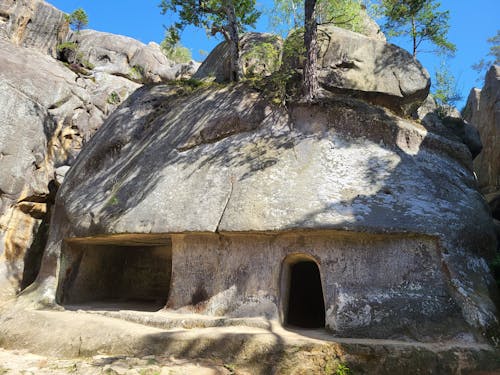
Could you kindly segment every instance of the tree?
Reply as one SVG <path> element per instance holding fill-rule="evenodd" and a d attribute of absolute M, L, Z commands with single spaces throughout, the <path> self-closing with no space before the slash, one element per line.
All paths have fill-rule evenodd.
<path fill-rule="evenodd" d="M 317 0 L 315 11 L 316 20 L 318 24 L 332 23 L 340 27 L 353 31 L 362 32 L 362 18 L 363 6 L 359 0 Z M 285 36 L 293 29 L 297 29 L 304 26 L 304 0 L 274 0 L 272 12 L 270 16 L 271 27 Z"/>
<path fill-rule="evenodd" d="M 490 56 L 492 58 L 483 59 L 478 63 L 473 65 L 472 68 L 478 72 L 479 74 L 483 75 L 484 71 L 488 70 L 492 65 L 500 65 L 500 30 L 497 30 L 497 34 L 492 37 L 487 39 L 488 44 L 490 44 L 490 48 L 487 56 Z"/>
<path fill-rule="evenodd" d="M 192 56 L 191 51 L 187 48 L 181 45 L 176 39 L 172 37 L 171 33 L 167 32 L 164 39 L 160 45 L 162 51 L 167 58 L 177 63 L 186 63 L 192 60 Z"/>
<path fill-rule="evenodd" d="M 439 70 L 435 71 L 435 81 L 431 91 L 438 107 L 438 115 L 442 117 L 446 116 L 458 101 L 462 100 L 463 97 L 457 88 L 456 80 L 449 70 L 446 64 L 442 63 Z"/>
<path fill-rule="evenodd" d="M 68 16 L 68 19 L 69 23 L 74 30 L 78 33 L 85 27 L 88 25 L 88 17 L 86 13 L 82 8 L 78 8 Z"/>
<path fill-rule="evenodd" d="M 313 100 L 316 94 L 318 87 L 318 82 L 316 69 L 318 49 L 317 48 L 317 26 L 315 10 L 317 4 L 316 0 L 305 0 L 304 5 L 304 23 L 305 27 L 304 36 L 304 43 L 306 51 L 306 58 L 303 73 L 303 85 L 304 99 L 309 102 Z"/>
<path fill-rule="evenodd" d="M 444 53 L 453 54 L 456 49 L 455 45 L 447 40 L 447 35 L 449 28 L 449 11 L 439 11 L 440 3 L 434 0 L 381 0 L 377 7 L 379 14 L 385 17 L 385 23 L 382 27 L 389 37 L 408 36 L 412 39 L 412 53 L 415 58 L 419 50 L 424 42 L 429 42 L 437 47 L 437 50 L 428 52 Z"/>
<path fill-rule="evenodd" d="M 179 32 L 183 30 L 185 26 L 190 25 L 204 28 L 211 33 L 211 35 L 221 34 L 229 46 L 230 50 L 231 72 L 231 81 L 238 81 L 242 76 L 242 71 L 239 56 L 239 33 L 244 30 L 246 26 L 253 26 L 261 14 L 255 8 L 256 4 L 256 0 L 162 0 L 160 6 L 163 14 L 170 12 L 177 14 L 179 19 L 169 30 L 175 41 L 179 41 Z"/>

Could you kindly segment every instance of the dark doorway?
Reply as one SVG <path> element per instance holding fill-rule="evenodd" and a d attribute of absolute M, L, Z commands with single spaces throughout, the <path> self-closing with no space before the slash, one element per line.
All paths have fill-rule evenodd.
<path fill-rule="evenodd" d="M 325 328 L 325 310 L 323 294 L 319 270 L 317 264 L 312 261 L 301 261 L 290 265 L 290 280 L 288 302 L 288 311 L 286 319 L 286 323 L 292 326 L 304 328 Z"/>
<path fill-rule="evenodd" d="M 172 257 L 171 246 L 169 243 L 164 245 L 156 245 L 140 244 L 136 245 L 108 244 L 104 245 L 80 244 L 70 246 L 63 254 L 63 279 L 59 289 L 60 301 L 65 305 L 77 305 L 84 309 L 104 309 L 108 310 L 121 309 L 146 310 L 152 311 L 157 310 L 165 306 L 168 296 L 170 283 Z"/>

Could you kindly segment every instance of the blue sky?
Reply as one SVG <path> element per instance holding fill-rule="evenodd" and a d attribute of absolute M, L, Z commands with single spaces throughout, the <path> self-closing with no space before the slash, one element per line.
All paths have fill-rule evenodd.
<path fill-rule="evenodd" d="M 458 104 L 459 109 L 473 86 L 482 87 L 482 81 L 478 79 L 477 73 L 471 69 L 471 65 L 487 55 L 489 47 L 486 42 L 487 38 L 492 37 L 500 27 L 500 0 L 441 0 L 442 9 L 450 11 L 450 24 L 449 39 L 457 45 L 457 52 L 455 57 L 446 61 L 447 65 L 457 80 L 457 87 L 464 96 L 464 100 Z M 164 36 L 163 25 L 169 25 L 172 21 L 166 16 L 161 15 L 158 5 L 159 1 L 115 0 L 98 1 L 94 0 L 49 0 L 54 6 L 68 13 L 80 7 L 86 10 L 89 17 L 89 28 L 133 37 L 145 43 L 152 41 L 160 42 Z M 189 27 L 182 35 L 182 43 L 192 51 L 194 58 L 200 61 L 204 58 L 200 51 L 210 52 L 220 40 L 213 37 L 207 39 L 205 31 Z M 434 72 L 440 65 L 443 58 L 427 53 L 422 53 L 417 57 L 434 78 Z M 268 21 L 264 13 L 257 25 L 257 31 L 268 31 Z M 260 8 L 272 10 L 272 0 L 257 0 Z M 408 40 L 393 40 L 392 42 L 404 48 L 411 48 Z"/>

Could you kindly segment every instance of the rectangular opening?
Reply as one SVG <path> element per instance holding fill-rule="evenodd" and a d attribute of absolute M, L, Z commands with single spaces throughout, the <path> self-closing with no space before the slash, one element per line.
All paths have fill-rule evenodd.
<path fill-rule="evenodd" d="M 87 309 L 122 309 L 155 311 L 165 306 L 169 292 L 172 263 L 172 250 L 170 241 L 161 244 L 141 243 L 119 243 L 115 241 L 107 244 L 91 243 L 72 243 L 66 244 L 62 257 L 59 289 L 58 293 L 60 302 L 67 307 L 75 307 Z"/>

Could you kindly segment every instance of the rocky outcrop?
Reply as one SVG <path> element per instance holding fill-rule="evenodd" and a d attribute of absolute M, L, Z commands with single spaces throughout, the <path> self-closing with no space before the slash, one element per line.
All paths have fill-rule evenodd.
<path fill-rule="evenodd" d="M 240 41 L 240 57 L 244 76 L 248 77 L 253 76 L 267 76 L 278 70 L 280 66 L 283 41 L 279 36 L 267 33 L 259 33 L 251 32 L 243 35 Z M 199 79 L 211 79 L 217 82 L 226 82 L 230 81 L 230 60 L 229 47 L 227 42 L 222 42 L 214 48 L 214 49 L 207 57 L 192 78 Z"/>
<path fill-rule="evenodd" d="M 68 22 L 65 17 L 65 14 L 51 5 L 41 0 L 5 0 L 0 3 L 0 38 L 6 39 L 19 46 L 32 48 L 56 57 L 57 53 L 57 45 L 63 42 L 68 32 Z"/>
<path fill-rule="evenodd" d="M 37 230 L 43 222 L 48 209 L 47 204 L 55 190 L 55 168 L 71 165 L 82 147 L 119 103 L 140 86 L 126 79 L 97 72 L 91 76 L 80 76 L 49 56 L 32 49 L 17 47 L 9 42 L 0 39 L 0 85 L 1 89 L 0 100 L 0 200 L 0 252 L 4 260 L 0 261 L 2 285 L 10 287 L 2 289 L 4 299 L 30 282 L 26 280 L 24 261 L 31 262 L 30 256 L 37 257 L 43 249 L 44 243 L 37 244 Z M 29 250 L 34 244 L 43 248 Z M 31 64 L 36 60 L 36 70 Z"/>
<path fill-rule="evenodd" d="M 0 301 L 5 300 L 31 283 L 36 276 L 45 243 L 52 200 L 67 171 L 84 145 L 113 110 L 143 83 L 156 82 L 172 78 L 189 77 L 196 64 L 176 65 L 166 59 L 156 44 L 145 45 L 130 38 L 86 30 L 70 38 L 78 43 L 67 42 L 68 26 L 63 12 L 42 1 L 36 0 L 20 0 L 0 2 L 0 251 Z M 75 43 L 73 61 L 64 63 L 55 59 L 64 49 L 59 48 L 62 41 L 67 47 Z"/>
<path fill-rule="evenodd" d="M 483 146 L 479 132 L 473 125 L 463 119 L 460 113 L 457 109 L 452 107 L 444 109 L 438 107 L 432 95 L 428 95 L 422 106 L 418 108 L 417 112 L 414 114 L 428 130 L 454 140 L 459 141 L 465 144 L 469 150 L 473 159 L 477 157 L 481 151 Z"/>
<path fill-rule="evenodd" d="M 58 196 L 51 234 L 34 296 L 49 303 L 55 303 L 57 281 L 64 296 L 66 278 L 78 264 L 62 257 L 62 251 L 73 253 L 67 240 L 73 237 L 104 243 L 109 236 L 144 235 L 171 235 L 174 256 L 172 289 L 168 306 L 178 308 L 188 303 L 192 291 L 196 311 L 217 315 L 217 310 L 234 317 L 255 310 L 275 316 L 274 300 L 259 285 L 259 280 L 277 277 L 273 267 L 258 277 L 260 270 L 242 269 L 252 262 L 251 254 L 256 254 L 255 267 L 271 267 L 280 260 L 282 248 L 318 250 L 325 247 L 331 232 L 359 238 L 379 234 L 377 250 L 393 270 L 402 267 L 398 260 L 421 266 L 432 273 L 432 278 L 407 295 L 402 281 L 394 281 L 393 287 L 371 285 L 368 295 L 355 288 L 357 276 L 339 275 L 336 284 L 330 278 L 338 271 L 326 273 L 327 326 L 338 332 L 361 332 L 383 321 L 391 322 L 375 334 L 380 337 L 396 334 L 394 328 L 423 314 L 425 322 L 439 322 L 438 316 L 454 316 L 455 321 L 421 329 L 416 335 L 451 335 L 455 328 L 493 333 L 497 324 L 494 305 L 488 295 L 493 283 L 483 256 L 491 257 L 495 247 L 494 229 L 486 207 L 475 186 L 470 151 L 457 139 L 449 139 L 426 129 L 421 124 L 400 118 L 384 110 L 345 96 L 331 97 L 313 105 L 289 104 L 288 109 L 272 106 L 262 94 L 243 85 L 199 90 L 188 96 L 183 88 L 160 85 L 139 90 L 111 116 L 86 147 L 67 176 Z M 395 245 L 394 249 L 417 248 L 427 254 L 419 260 L 383 248 L 384 239 L 391 244 L 391 234 L 412 234 L 406 245 Z M 406 316 L 406 298 L 415 298 L 418 289 L 426 296 L 432 295 L 432 308 L 421 310 L 420 303 L 411 302 Z M 260 247 L 243 251 L 247 244 L 276 236 L 261 255 Z M 380 306 L 392 306 L 390 311 L 401 311 L 401 315 L 376 315 Z M 195 292 L 197 282 L 213 273 L 210 285 Z M 224 259 L 224 267 L 213 264 L 205 254 L 217 254 Z M 322 260 L 322 266 L 349 263 L 348 258 Z M 240 273 L 247 292 L 234 293 Z M 384 267 L 373 266 L 368 273 L 372 275 L 385 274 Z M 353 250 L 349 258 L 363 262 L 359 250 Z M 298 238 L 304 231 L 315 231 L 313 237 Z M 436 252 L 426 253 L 433 245 L 433 238 L 438 243 Z M 367 237 L 365 245 L 372 248 L 372 240 Z M 235 253 L 245 258 L 231 260 Z M 57 275 L 59 261 L 64 270 Z"/>
<path fill-rule="evenodd" d="M 430 79 L 428 72 L 406 51 L 392 44 L 330 25 L 318 27 L 318 44 L 320 52 L 318 63 L 319 68 L 318 77 L 322 90 L 320 96 L 328 96 L 332 93 L 349 93 L 353 96 L 390 108 L 399 113 L 409 114 L 416 110 L 423 102 L 429 93 Z M 284 54 L 283 58 L 284 69 L 303 69 L 303 60 L 296 53 Z M 290 44 L 286 49 L 294 51 L 293 45 L 301 42 L 301 36 L 295 33 L 285 42 Z"/>
<path fill-rule="evenodd" d="M 198 69 L 195 62 L 184 64 L 177 64 L 167 59 L 157 43 L 151 43 L 146 45 L 134 39 L 124 36 L 90 30 L 83 30 L 78 33 L 72 33 L 68 39 L 70 43 L 75 43 L 75 49 L 71 51 L 74 56 L 64 56 L 70 62 L 77 60 L 83 61 L 96 72 L 102 72 L 121 77 L 140 83 L 156 83 L 190 76 Z"/>
<path fill-rule="evenodd" d="M 464 117 L 470 122 L 476 126 L 480 134 L 484 146 L 483 150 L 474 161 L 474 168 L 476 172 L 480 189 L 485 194 L 489 194 L 494 193 L 500 190 L 500 66 L 496 65 L 491 67 L 486 76 L 484 85 L 482 90 L 476 89 L 471 90 L 466 106 L 463 112 Z"/>

